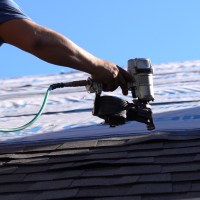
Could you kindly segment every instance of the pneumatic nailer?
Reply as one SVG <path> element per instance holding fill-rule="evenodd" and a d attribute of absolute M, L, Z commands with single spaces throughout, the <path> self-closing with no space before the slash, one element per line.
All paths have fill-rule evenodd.
<path fill-rule="evenodd" d="M 127 70 L 131 76 L 135 79 L 135 83 L 128 83 L 128 90 L 131 91 L 133 99 L 133 103 L 129 103 L 128 101 L 115 97 L 111 96 L 101 96 L 103 85 L 102 83 L 97 82 L 91 78 L 88 78 L 86 88 L 89 93 L 96 93 L 95 98 L 93 110 L 92 114 L 101 118 L 106 121 L 101 124 L 106 125 L 110 125 L 111 128 L 116 126 L 123 125 L 129 121 L 136 121 L 147 124 L 147 129 L 150 130 L 156 129 L 155 128 L 153 121 L 151 107 L 149 104 L 150 101 L 154 101 L 153 82 L 153 69 L 151 64 L 150 59 L 142 58 L 132 59 L 128 60 L 128 68 Z"/>

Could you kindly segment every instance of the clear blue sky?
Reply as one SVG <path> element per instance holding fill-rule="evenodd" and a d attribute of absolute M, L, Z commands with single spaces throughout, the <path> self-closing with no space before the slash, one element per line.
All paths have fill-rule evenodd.
<path fill-rule="evenodd" d="M 64 35 L 83 48 L 98 57 L 107 60 L 114 62 L 120 66 L 126 66 L 128 59 L 139 57 L 147 57 L 151 59 L 152 63 L 174 62 L 178 61 L 195 60 L 200 59 L 200 11 L 199 13 L 200 4 L 200 0 L 14 0 L 34 22 L 52 29 Z M 0 78 L 15 77 L 29 75 L 47 74 L 60 73 L 63 68 L 67 72 L 73 69 L 56 66 L 49 64 L 29 54 L 7 44 L 4 44 L 0 49 L 0 65 L 1 69 Z"/>

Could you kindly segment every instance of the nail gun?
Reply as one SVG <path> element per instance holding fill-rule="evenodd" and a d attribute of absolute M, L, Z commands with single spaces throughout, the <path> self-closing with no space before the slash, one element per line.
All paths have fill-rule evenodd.
<path fill-rule="evenodd" d="M 151 107 L 149 103 L 150 101 L 154 101 L 153 80 L 153 68 L 151 64 L 150 59 L 142 58 L 137 58 L 128 60 L 128 67 L 127 71 L 132 75 L 135 80 L 135 83 L 128 83 L 128 90 L 131 91 L 133 99 L 133 103 L 129 103 L 128 101 L 115 97 L 111 96 L 100 96 L 103 89 L 103 84 L 96 81 L 91 78 L 88 78 L 86 88 L 89 93 L 95 93 L 95 99 L 92 114 L 106 120 L 101 124 L 106 125 L 110 125 L 111 128 L 116 126 L 123 125 L 129 121 L 136 121 L 147 124 L 147 130 L 152 130 L 156 128 L 153 122 L 152 113 Z"/>

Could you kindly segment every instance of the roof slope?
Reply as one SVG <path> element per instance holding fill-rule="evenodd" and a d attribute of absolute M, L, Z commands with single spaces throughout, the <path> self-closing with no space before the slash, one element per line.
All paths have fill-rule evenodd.
<path fill-rule="evenodd" d="M 50 95 L 45 109 L 42 115 L 30 128 L 14 133 L 0 133 L 0 143 L 20 143 L 34 141 L 45 141 L 49 140 L 86 138 L 111 136 L 116 135 L 143 134 L 147 134 L 158 131 L 171 130 L 182 130 L 198 128 L 200 121 L 199 107 L 200 91 L 200 81 L 199 77 L 200 67 L 200 61 L 187 61 L 189 62 L 171 63 L 153 65 L 154 69 L 154 80 L 155 102 L 151 103 L 154 114 L 153 117 L 155 122 L 156 130 L 150 132 L 146 130 L 146 125 L 140 123 L 134 122 L 129 123 L 124 126 L 118 127 L 111 129 L 107 126 L 100 125 L 102 119 L 92 116 L 92 110 L 94 98 L 94 94 L 87 94 L 85 87 L 75 88 L 65 88 L 52 91 Z M 61 82 L 67 82 L 75 80 L 86 80 L 89 75 L 82 72 L 73 73 L 35 76 L 34 76 L 0 80 L 0 127 L 4 128 L 17 127 L 30 121 L 41 107 L 45 93 L 50 84 Z M 125 99 L 131 102 L 132 98 L 131 93 L 127 96 L 123 96 L 118 88 L 115 92 L 105 93 L 102 95 L 110 95 Z"/>
<path fill-rule="evenodd" d="M 0 199 L 4 200 L 61 199 L 114 200 L 144 200 L 191 199 L 200 196 L 200 131 L 199 127 L 200 121 L 199 103 L 200 95 L 200 81 L 199 77 L 200 67 L 200 61 L 172 63 L 154 65 L 155 71 L 154 75 L 155 101 L 152 105 L 156 130 L 147 132 L 145 125 L 134 122 L 113 129 L 100 125 L 101 119 L 95 118 L 91 113 L 94 96 L 86 93 L 84 88 L 73 88 L 55 91 L 51 93 L 47 106 L 41 118 L 30 128 L 14 133 L 0 133 Z M 12 127 L 24 124 L 32 118 L 41 105 L 45 91 L 51 83 L 64 82 L 75 80 L 86 79 L 89 75 L 78 71 L 78 73 L 74 73 L 34 77 L 28 77 L 0 80 L 0 127 Z M 132 96 L 122 97 L 120 89 L 110 94 L 131 101 Z"/>
<path fill-rule="evenodd" d="M 194 197 L 200 197 L 200 132 L 197 130 L 184 134 L 181 132 L 156 133 L 142 136 L 132 136 L 80 141 L 60 141 L 48 143 L 28 144 L 13 146 L 4 146 L 0 148 L 0 199 L 4 200 L 41 199 L 80 199 L 103 200 L 124 200 L 128 199 L 135 200 L 157 199 L 161 200 L 172 199 L 190 199 Z"/>

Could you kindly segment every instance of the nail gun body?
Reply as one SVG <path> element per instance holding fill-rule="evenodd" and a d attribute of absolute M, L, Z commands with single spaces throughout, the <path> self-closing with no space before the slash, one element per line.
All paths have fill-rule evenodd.
<path fill-rule="evenodd" d="M 151 107 L 149 104 L 150 101 L 154 101 L 153 82 L 153 69 L 149 59 L 140 58 L 142 59 L 132 59 L 128 61 L 128 72 L 132 75 L 135 80 L 135 83 L 128 83 L 128 90 L 131 91 L 133 99 L 133 103 L 129 103 L 128 101 L 115 97 L 111 96 L 100 96 L 103 88 L 103 84 L 95 81 L 91 78 L 88 78 L 86 88 L 89 93 L 96 93 L 93 110 L 92 114 L 106 120 L 101 124 L 106 125 L 110 125 L 111 128 L 116 126 L 123 125 L 129 121 L 136 121 L 147 124 L 147 129 L 150 130 L 156 129 L 155 128 L 153 121 Z"/>

